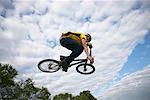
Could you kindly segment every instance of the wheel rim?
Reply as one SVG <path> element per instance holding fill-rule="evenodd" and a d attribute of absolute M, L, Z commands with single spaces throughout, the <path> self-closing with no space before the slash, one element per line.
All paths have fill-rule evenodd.
<path fill-rule="evenodd" d="M 59 66 L 57 62 L 46 60 L 48 61 L 44 61 L 40 63 L 39 64 L 38 66 L 41 71 L 46 72 L 55 72 L 59 70 Z"/>
<path fill-rule="evenodd" d="M 86 65 L 86 68 L 84 64 L 82 64 L 76 67 L 78 68 L 76 68 L 77 72 L 78 72 L 82 74 L 90 74 L 94 72 L 95 70 L 94 66 L 93 66 L 89 64 Z"/>

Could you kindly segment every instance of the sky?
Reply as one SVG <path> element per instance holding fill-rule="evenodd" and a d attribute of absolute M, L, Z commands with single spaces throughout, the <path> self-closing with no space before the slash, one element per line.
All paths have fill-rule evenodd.
<path fill-rule="evenodd" d="M 0 62 L 4 64 L 8 63 L 12 65 L 17 69 L 19 74 L 15 80 L 31 78 L 34 81 L 36 86 L 41 87 L 43 86 L 49 89 L 50 93 L 54 95 L 61 93 L 68 92 L 77 95 L 84 90 L 90 90 L 93 95 L 100 100 L 142 100 L 148 100 L 150 92 L 150 44 L 150 4 L 149 0 L 86 0 L 0 0 Z M 93 54 L 95 61 L 93 65 L 95 66 L 96 70 L 92 75 L 84 75 L 77 73 L 74 66 L 70 68 L 67 73 L 60 71 L 53 73 L 44 73 L 37 69 L 37 65 L 40 60 L 49 58 L 58 60 L 60 55 L 68 55 L 72 52 L 64 48 L 59 43 L 59 38 L 62 32 L 72 31 L 92 34 Z M 83 53 L 79 58 L 83 58 L 87 56 Z"/>

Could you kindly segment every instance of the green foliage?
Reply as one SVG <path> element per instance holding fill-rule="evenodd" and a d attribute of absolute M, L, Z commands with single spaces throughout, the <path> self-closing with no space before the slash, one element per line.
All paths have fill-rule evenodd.
<path fill-rule="evenodd" d="M 79 94 L 81 95 L 76 96 L 72 96 L 72 94 L 65 93 L 63 94 L 59 94 L 54 97 L 53 100 L 98 100 L 96 98 L 91 95 L 90 91 L 84 91 Z"/>
<path fill-rule="evenodd" d="M 34 86 L 34 81 L 33 83 L 32 79 L 28 78 L 28 79 L 24 81 L 22 80 L 18 82 L 15 82 L 13 78 L 17 75 L 17 72 L 11 65 L 5 64 L 4 65 L 0 64 L 0 100 L 2 99 L 5 100 L 28 100 L 30 97 L 30 99 L 34 98 L 36 100 L 38 98 L 40 98 L 42 100 L 48 100 L 48 99 L 50 96 L 51 95 L 46 88 L 43 88 L 41 89 Z"/>
<path fill-rule="evenodd" d="M 48 100 L 48 98 L 49 98 L 51 94 L 49 93 L 47 88 L 42 87 L 42 89 L 40 91 L 40 96 L 39 94 L 38 98 L 44 100 Z"/>
<path fill-rule="evenodd" d="M 38 90 L 35 86 L 34 88 L 34 83 L 29 77 L 28 79 L 24 81 L 20 81 L 19 84 L 20 90 L 18 90 L 22 93 L 20 93 L 20 97 L 22 95 L 25 99 L 25 97 L 28 98 L 33 94 L 35 94 Z"/>
<path fill-rule="evenodd" d="M 53 99 L 54 100 L 71 100 L 72 96 L 72 94 L 64 93 L 65 94 L 60 94 L 55 96 Z"/>
<path fill-rule="evenodd" d="M 7 64 L 4 65 L 0 64 L 0 80 L 1 82 L 0 83 L 3 83 L 3 85 L 8 86 L 14 85 L 14 80 L 13 79 L 17 74 L 17 72 L 11 65 Z"/>
<path fill-rule="evenodd" d="M 98 100 L 92 96 L 90 92 L 91 91 L 84 91 L 82 92 L 81 92 L 79 97 L 81 98 L 78 100 Z"/>

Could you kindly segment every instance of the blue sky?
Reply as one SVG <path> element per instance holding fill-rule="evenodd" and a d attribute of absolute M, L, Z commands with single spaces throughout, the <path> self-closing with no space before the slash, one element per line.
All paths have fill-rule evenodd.
<path fill-rule="evenodd" d="M 148 66 L 149 66 L 150 62 L 150 33 L 148 33 L 145 37 L 143 41 L 136 46 L 133 50 L 130 56 L 129 56 L 127 61 L 122 68 L 117 74 L 115 78 L 114 76 L 114 79 L 109 81 L 110 82 L 108 82 L 103 86 L 101 88 L 94 92 L 96 96 L 98 92 L 99 93 L 103 93 L 106 90 L 114 85 L 119 81 L 128 75 L 129 75 L 136 72 L 141 70 Z"/>
<path fill-rule="evenodd" d="M 125 100 L 130 100 L 127 99 L 125 94 L 128 93 L 142 94 L 141 89 L 149 93 L 149 91 L 145 90 L 149 87 L 150 81 L 150 77 L 149 73 L 150 69 L 150 23 L 150 2 L 147 0 L 120 0 L 114 1 L 110 0 L 106 1 L 102 0 L 101 1 L 95 0 L 61 0 L 63 1 L 55 0 L 8 0 L 0 0 L 0 62 L 12 64 L 18 71 L 19 73 L 18 79 L 22 78 L 25 79 L 29 77 L 35 81 L 35 85 L 41 87 L 43 86 L 48 88 L 51 93 L 55 95 L 59 93 L 66 92 L 72 93 L 78 95 L 81 91 L 89 89 L 93 95 L 98 98 L 107 97 L 103 100 L 112 100 L 108 98 L 114 97 L 115 99 L 119 96 Z M 60 46 L 59 42 L 59 38 L 62 32 L 66 32 L 67 31 L 73 31 L 77 32 L 90 33 L 93 38 L 92 43 L 94 47 L 93 50 L 93 55 L 95 59 L 94 65 L 96 69 L 95 73 L 87 76 L 81 75 L 75 71 L 75 67 L 70 68 L 68 72 L 66 73 L 59 71 L 56 73 L 50 74 L 46 74 L 38 70 L 37 64 L 40 60 L 50 58 L 59 59 L 59 55 L 67 55 L 71 52 Z M 85 53 L 82 53 L 80 57 L 85 57 Z M 127 88 L 126 92 L 122 91 L 124 90 L 123 86 Z M 118 92 L 116 88 L 120 88 L 119 90 L 120 95 L 118 95 Z M 130 82 L 134 86 L 132 86 L 126 83 Z M 139 100 L 135 98 L 131 100 Z M 115 93 L 112 95 L 110 94 Z"/>
<path fill-rule="evenodd" d="M 118 74 L 120 74 L 117 76 L 119 76 L 121 77 L 119 78 L 124 77 L 125 74 L 130 74 L 135 72 L 139 70 L 143 70 L 142 69 L 150 64 L 150 31 L 145 37 L 143 41 L 136 46 L 130 56 L 129 56 L 127 61 L 123 67 Z"/>

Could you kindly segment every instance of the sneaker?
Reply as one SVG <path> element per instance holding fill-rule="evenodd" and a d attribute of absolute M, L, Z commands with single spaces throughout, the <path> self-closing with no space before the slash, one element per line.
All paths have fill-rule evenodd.
<path fill-rule="evenodd" d="M 59 63 L 62 67 L 63 71 L 67 72 L 69 64 L 64 60 L 60 61 Z"/>

